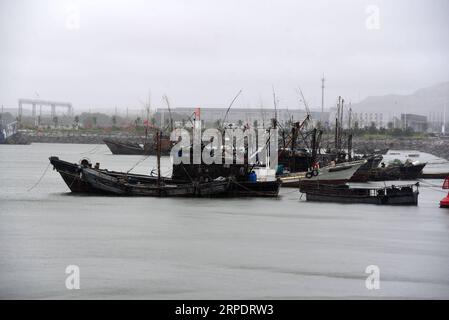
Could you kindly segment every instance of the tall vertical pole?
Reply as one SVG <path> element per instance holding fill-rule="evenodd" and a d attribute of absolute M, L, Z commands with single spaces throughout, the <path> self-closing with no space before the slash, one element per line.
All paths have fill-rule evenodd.
<path fill-rule="evenodd" d="M 342 99 L 341 102 L 340 111 L 339 128 L 339 149 L 343 148 L 342 147 L 342 139 L 343 121 L 344 103 L 344 99 Z"/>
<path fill-rule="evenodd" d="M 351 129 L 352 123 L 352 108 L 350 105 L 348 115 L 348 129 Z"/>
<path fill-rule="evenodd" d="M 321 80 L 322 82 L 322 87 L 321 85 L 322 91 L 321 107 L 321 111 L 323 114 L 324 110 L 324 87 L 325 89 L 324 84 L 325 81 L 324 74 L 323 72 L 323 76 Z"/>
<path fill-rule="evenodd" d="M 443 135 L 445 135 L 445 131 L 446 117 L 446 101 L 444 102 L 443 117 L 442 132 Z"/>
<path fill-rule="evenodd" d="M 156 136 L 157 142 L 157 165 L 158 181 L 158 185 L 160 185 L 161 179 L 160 166 L 161 148 L 161 133 L 159 129 L 158 128 Z"/>
<path fill-rule="evenodd" d="M 339 152 L 338 140 L 339 128 L 339 123 L 340 105 L 341 98 L 339 95 L 338 101 L 336 113 L 335 120 L 335 148 L 338 155 Z"/>

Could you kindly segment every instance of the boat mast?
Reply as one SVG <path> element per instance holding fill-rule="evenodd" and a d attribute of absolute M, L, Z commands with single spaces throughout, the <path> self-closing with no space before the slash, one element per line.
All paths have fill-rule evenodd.
<path fill-rule="evenodd" d="M 444 102 L 443 111 L 443 119 L 442 130 L 441 128 L 442 135 L 445 135 L 445 131 L 446 115 L 446 101 Z"/>
<path fill-rule="evenodd" d="M 339 150 L 340 152 L 342 148 L 342 144 L 343 126 L 343 121 L 344 103 L 344 99 L 341 100 L 341 101 L 339 125 Z"/>
<path fill-rule="evenodd" d="M 160 185 L 161 179 L 160 166 L 161 148 L 161 133 L 159 129 L 158 128 L 156 136 L 157 142 L 157 165 L 158 181 L 158 185 Z"/>
<path fill-rule="evenodd" d="M 339 150 L 339 146 L 338 141 L 339 141 L 338 137 L 339 133 L 339 118 L 340 110 L 341 96 L 339 96 L 338 99 L 336 114 L 335 121 L 335 147 L 337 156 L 338 156 Z"/>
<path fill-rule="evenodd" d="M 273 126 L 275 130 L 277 127 L 277 100 L 275 90 L 273 85 L 272 88 L 273 96 L 274 112 L 274 121 Z"/>
<path fill-rule="evenodd" d="M 322 115 L 324 111 L 324 87 L 325 89 L 324 82 L 325 82 L 324 73 L 323 74 L 322 80 L 321 78 L 322 84 L 321 89 L 322 89 L 321 110 Z"/>
<path fill-rule="evenodd" d="M 144 144 L 146 144 L 148 137 L 149 118 L 149 116 L 151 105 L 151 93 L 149 90 L 148 103 L 146 107 L 146 118 L 145 135 L 145 140 Z"/>
<path fill-rule="evenodd" d="M 169 121 L 171 122 L 169 124 L 170 134 L 173 130 L 173 120 L 171 112 L 170 104 L 168 98 L 168 96 L 166 95 L 164 95 L 163 98 L 165 101 L 166 102 L 169 114 L 169 119 L 170 117 Z M 163 126 L 162 122 L 161 124 L 161 128 Z"/>

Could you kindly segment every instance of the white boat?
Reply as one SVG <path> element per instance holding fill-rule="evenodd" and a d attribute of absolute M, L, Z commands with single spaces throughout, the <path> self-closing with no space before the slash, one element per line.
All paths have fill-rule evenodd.
<path fill-rule="evenodd" d="M 307 172 L 303 172 L 293 173 L 286 175 L 280 177 L 282 182 L 282 186 L 287 187 L 299 187 L 299 182 L 301 181 L 314 182 L 318 181 L 324 184 L 343 184 L 349 181 L 354 174 L 362 165 L 366 163 L 366 160 L 361 160 L 359 161 L 347 162 L 328 166 Z"/>

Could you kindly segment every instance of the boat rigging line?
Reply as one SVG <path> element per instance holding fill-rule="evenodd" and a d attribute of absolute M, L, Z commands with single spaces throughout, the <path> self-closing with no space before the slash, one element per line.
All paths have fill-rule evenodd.
<path fill-rule="evenodd" d="M 221 127 L 223 127 L 226 120 L 229 112 L 232 106 L 236 100 L 242 92 L 242 89 L 239 90 L 239 91 L 233 99 L 228 107 L 224 117 L 222 121 L 221 122 Z"/>
<path fill-rule="evenodd" d="M 40 183 L 47 172 L 51 164 L 52 163 L 49 163 L 43 173 L 38 180 L 33 186 L 28 189 L 27 188 L 27 192 L 31 191 L 33 189 Z"/>

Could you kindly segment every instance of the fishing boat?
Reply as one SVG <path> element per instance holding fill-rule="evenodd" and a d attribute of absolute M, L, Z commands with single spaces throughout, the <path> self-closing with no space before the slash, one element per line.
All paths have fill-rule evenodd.
<path fill-rule="evenodd" d="M 108 147 L 112 154 L 119 155 L 156 155 L 156 145 L 147 141 L 143 144 L 139 144 L 135 142 L 109 138 L 106 138 L 102 140 Z M 171 142 L 168 137 L 161 137 L 161 155 L 169 155 L 171 147 Z"/>
<path fill-rule="evenodd" d="M 50 162 L 53 166 L 61 175 L 72 192 L 78 192 L 127 196 L 148 196 L 171 197 L 198 197 L 213 196 L 223 194 L 227 192 L 229 188 L 229 180 L 222 177 L 206 181 L 202 179 L 192 180 L 178 180 L 166 177 L 162 177 L 160 173 L 160 167 L 161 135 L 159 130 L 156 135 L 157 143 L 157 175 L 137 175 L 126 172 L 117 172 L 100 169 L 99 162 L 93 167 L 89 161 L 85 159 L 78 164 L 72 164 L 65 161 L 61 161 L 58 157 L 50 157 Z"/>
<path fill-rule="evenodd" d="M 358 169 L 368 161 L 366 160 L 360 160 L 356 161 L 350 162 L 345 162 L 338 164 L 331 165 L 321 168 L 305 172 L 295 173 L 284 175 L 280 177 L 283 187 L 299 187 L 300 181 L 305 183 L 310 182 L 312 183 L 319 182 L 323 184 L 343 184 L 349 181 Z"/>
<path fill-rule="evenodd" d="M 49 158 L 51 165 L 58 171 L 69 188 L 74 193 L 97 194 L 104 194 L 128 196 L 183 196 L 194 197 L 215 196 L 227 192 L 230 182 L 226 179 L 217 179 L 214 181 L 200 182 L 175 180 L 168 177 L 160 177 L 153 175 L 143 175 L 112 171 L 100 169 L 98 164 L 93 167 L 91 163 L 85 159 L 78 163 L 72 163 L 65 161 L 53 156 Z"/>
<path fill-rule="evenodd" d="M 374 156 L 370 156 L 366 158 L 367 162 L 360 167 L 349 180 L 351 182 L 367 182 L 369 179 L 371 170 L 377 168 L 381 162 L 383 158 L 384 157 L 380 155 L 376 155 Z"/>
<path fill-rule="evenodd" d="M 406 185 L 363 188 L 357 187 L 351 187 L 345 184 L 343 185 L 327 185 L 319 183 L 313 184 L 300 184 L 300 192 L 306 195 L 306 200 L 309 201 L 347 203 L 360 203 L 382 205 L 418 205 L 418 200 L 419 191 L 418 189 L 419 183 Z"/>
<path fill-rule="evenodd" d="M 106 138 L 102 140 L 107 146 L 113 154 L 126 155 L 144 155 L 144 147 L 137 143 L 133 142 L 126 141 L 122 141 L 117 139 Z"/>
<path fill-rule="evenodd" d="M 173 169 L 172 178 L 176 180 L 190 181 L 191 179 L 205 181 L 209 181 L 225 177 L 229 180 L 229 187 L 227 191 L 223 196 L 238 197 L 277 197 L 282 183 L 281 180 L 275 177 L 268 179 L 256 174 L 258 168 L 247 164 L 203 164 L 181 163 L 173 165 Z"/>
<path fill-rule="evenodd" d="M 404 163 L 393 163 L 390 165 L 384 167 L 382 166 L 371 170 L 369 180 L 372 181 L 377 181 L 400 180 L 412 180 L 420 178 L 422 172 L 427 163 L 420 163 L 417 161 L 413 162 L 407 161 Z"/>
<path fill-rule="evenodd" d="M 163 181 L 157 178 L 152 180 L 150 179 L 143 180 L 134 178 L 130 179 L 123 175 L 116 177 L 94 169 L 87 167 L 82 169 L 82 178 L 97 190 L 100 190 L 107 194 L 134 196 L 148 196 L 179 197 L 183 196 L 196 197 L 207 197 L 221 194 L 227 191 L 229 184 L 228 179 L 219 179 L 214 181 L 204 182 L 195 181 L 191 182 L 178 182 L 167 179 Z"/>

